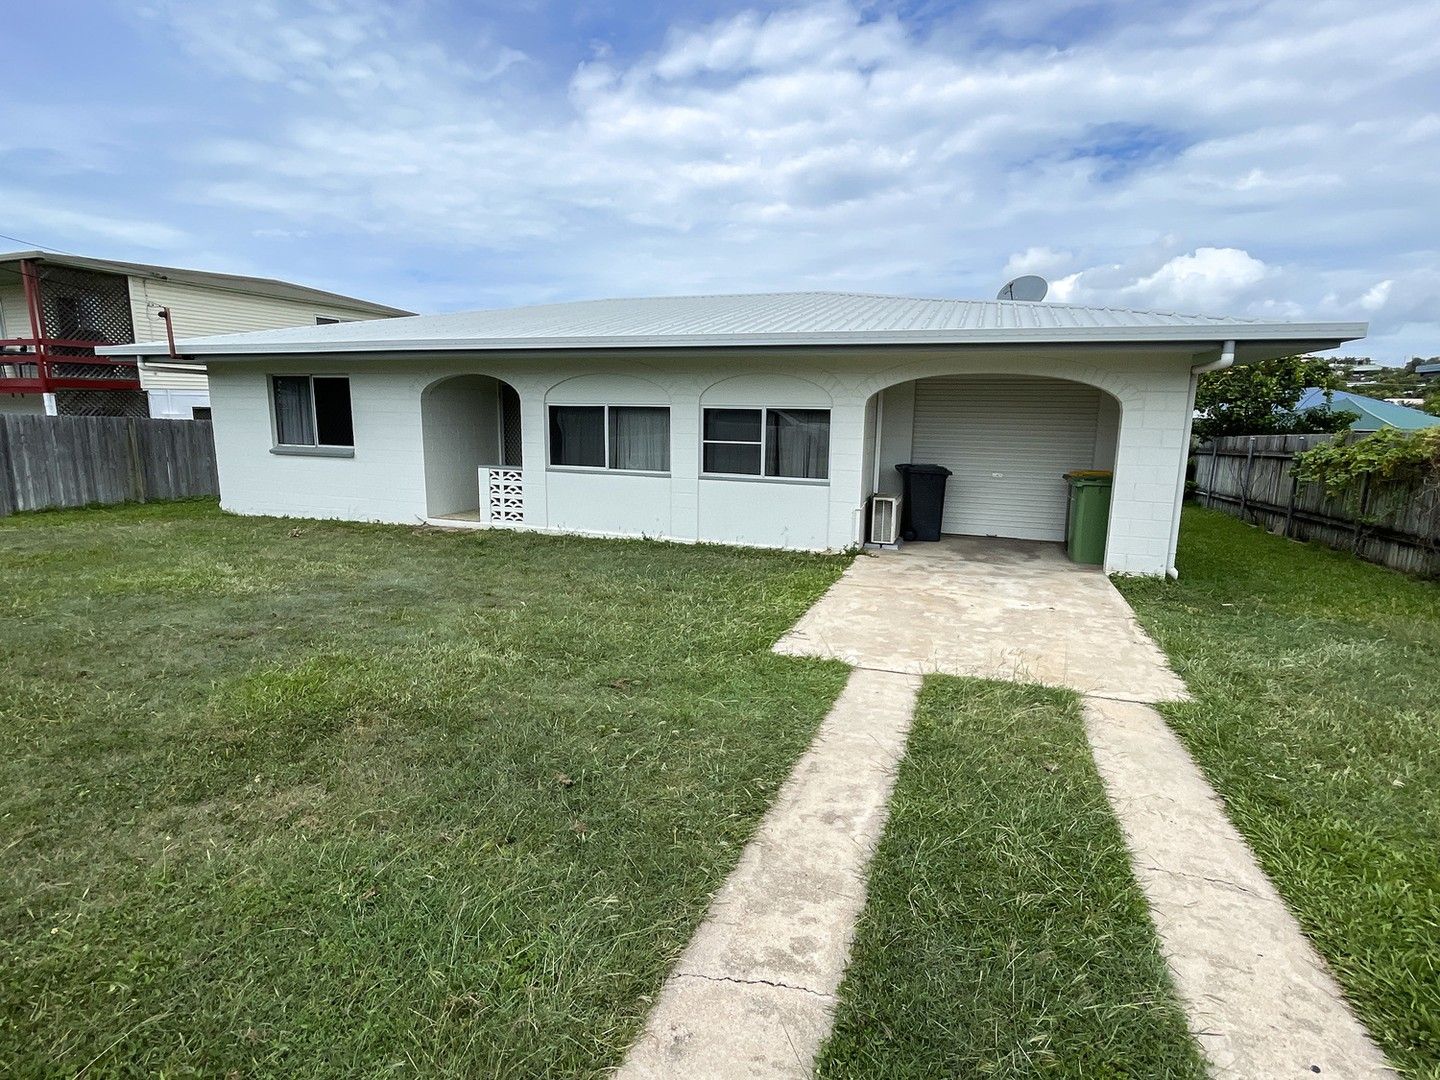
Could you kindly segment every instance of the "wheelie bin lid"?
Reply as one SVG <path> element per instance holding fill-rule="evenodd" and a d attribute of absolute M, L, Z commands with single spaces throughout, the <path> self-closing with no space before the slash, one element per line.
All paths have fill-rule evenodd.
<path fill-rule="evenodd" d="M 910 473 L 924 475 L 939 475 L 950 476 L 954 474 L 946 467 L 936 464 L 903 463 L 895 466 L 897 470 L 903 473 Z"/>
<path fill-rule="evenodd" d="M 1113 481 L 1113 472 L 1106 470 L 1075 470 L 1063 474 L 1063 478 L 1074 486 L 1110 486 Z"/>

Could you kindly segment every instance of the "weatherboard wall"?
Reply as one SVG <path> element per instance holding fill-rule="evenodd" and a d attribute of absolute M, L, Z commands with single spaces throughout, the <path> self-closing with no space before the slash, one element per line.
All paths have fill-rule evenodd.
<path fill-rule="evenodd" d="M 134 276 L 128 279 L 135 341 L 165 341 L 167 328 L 158 313 L 164 308 L 172 312 L 176 340 L 210 335 L 316 324 L 317 316 L 346 321 L 368 320 L 379 317 L 373 311 L 333 304 L 312 303 L 190 283 Z M 141 381 L 143 389 L 206 391 L 207 381 L 204 371 L 184 371 L 141 364 Z"/>
<path fill-rule="evenodd" d="M 32 333 L 23 287 L 18 281 L 14 284 L 0 280 L 0 338 L 29 338 Z M 4 273 L 0 278 L 11 277 Z"/>
<path fill-rule="evenodd" d="M 730 352 L 563 354 L 500 354 L 462 358 L 353 358 L 224 361 L 212 365 L 211 389 L 223 506 L 235 512 L 416 523 L 433 515 L 427 500 L 422 392 L 440 379 L 461 374 L 484 374 L 510 382 L 521 398 L 525 525 L 534 528 L 814 549 L 847 547 L 862 538 L 864 502 L 876 482 L 873 453 L 883 461 L 905 436 L 907 385 L 928 376 L 1017 374 L 1076 380 L 1103 390 L 1120 404 L 1107 570 L 1159 574 L 1167 569 L 1192 357 L 1179 353 L 1100 353 L 1060 349 L 1030 353 L 945 349 L 866 353 L 816 349 L 791 354 Z M 830 478 L 823 482 L 704 477 L 699 471 L 701 409 L 711 405 L 822 407 L 831 410 Z M 665 404 L 671 408 L 671 471 L 667 477 L 547 467 L 547 404 L 558 403 Z M 284 373 L 349 375 L 356 445 L 350 458 L 274 454 L 268 375 Z M 866 416 L 873 397 L 891 387 L 871 423 Z M 449 441 L 432 434 L 428 452 L 445 453 Z"/>

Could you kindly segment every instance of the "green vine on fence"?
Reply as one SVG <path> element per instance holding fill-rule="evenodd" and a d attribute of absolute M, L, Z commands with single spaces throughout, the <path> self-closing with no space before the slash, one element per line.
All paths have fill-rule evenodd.
<path fill-rule="evenodd" d="M 1299 453 L 1293 458 L 1291 475 L 1300 481 L 1321 483 L 1330 496 L 1345 494 L 1368 478 L 1390 481 L 1418 480 L 1432 484 L 1440 481 L 1440 426 L 1417 430 L 1383 429 L 1351 441 L 1337 441 L 1320 445 Z"/>

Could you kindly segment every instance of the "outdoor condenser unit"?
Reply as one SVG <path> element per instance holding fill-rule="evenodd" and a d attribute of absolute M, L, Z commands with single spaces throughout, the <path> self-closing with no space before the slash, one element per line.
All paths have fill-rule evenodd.
<path fill-rule="evenodd" d="M 892 495 L 875 494 L 871 496 L 869 511 L 869 543 L 892 546 L 898 543 L 900 497 Z"/>

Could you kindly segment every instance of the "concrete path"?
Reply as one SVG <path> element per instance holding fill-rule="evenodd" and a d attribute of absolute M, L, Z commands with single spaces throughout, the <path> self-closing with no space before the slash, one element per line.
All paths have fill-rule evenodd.
<path fill-rule="evenodd" d="M 1184 700 L 1187 691 L 1159 649 L 1137 624 L 1130 607 L 1102 572 L 1070 563 L 1058 544 L 948 536 L 939 543 L 916 544 L 857 558 L 843 576 L 774 648 L 781 654 L 838 658 L 857 665 L 918 674 L 939 673 L 1067 687 L 1082 693 L 1139 701 Z"/>
<path fill-rule="evenodd" d="M 866 871 L 882 830 L 897 764 L 902 757 L 920 683 L 917 676 L 861 669 L 855 672 L 792 773 L 662 989 L 643 1032 L 616 1075 L 627 1080 L 682 1077 L 691 1080 L 809 1077 L 819 1048 L 828 1035 L 857 920 L 865 903 Z"/>
<path fill-rule="evenodd" d="M 638 1079 L 806 1078 L 832 1023 L 836 994 L 865 897 L 866 870 L 882 829 L 896 766 L 903 754 L 921 674 L 933 672 L 1064 686 L 1084 694 L 1087 734 L 1194 1033 L 1219 1078 L 1362 1078 L 1394 1076 L 1177 737 L 1146 702 L 1185 699 L 1185 688 L 1104 574 L 1070 564 L 1055 545 L 959 538 L 856 559 L 851 568 L 774 648 L 779 653 L 840 658 L 858 667 L 680 959 L 617 1076 Z"/>
<path fill-rule="evenodd" d="M 1143 890 L 1194 1033 L 1219 1078 L 1386 1077 L 1395 1075 L 1349 1008 L 1331 975 L 1226 815 L 1222 803 L 1180 741 L 1156 711 L 1144 705 L 1092 698 L 1085 701 L 1086 728 L 1098 767 L 1131 851 L 1133 868 Z"/>

